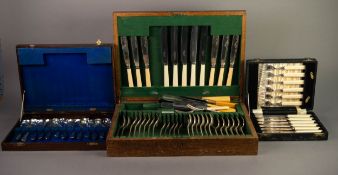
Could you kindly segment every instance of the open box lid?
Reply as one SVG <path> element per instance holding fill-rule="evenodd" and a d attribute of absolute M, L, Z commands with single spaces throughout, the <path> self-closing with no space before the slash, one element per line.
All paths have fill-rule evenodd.
<path fill-rule="evenodd" d="M 61 111 L 112 111 L 115 103 L 113 88 L 111 57 L 111 45 L 47 45 L 17 45 L 17 51 L 18 65 L 19 69 L 21 88 L 24 97 L 23 112 Z"/>
<path fill-rule="evenodd" d="M 248 99 L 249 109 L 255 109 L 260 108 L 257 101 L 258 97 L 258 74 L 259 64 L 270 63 L 301 63 L 305 65 L 305 69 L 304 73 L 305 73 L 303 89 L 302 95 L 303 93 L 302 104 L 300 107 L 302 109 L 312 110 L 314 105 L 315 89 L 317 69 L 317 65 L 318 63 L 316 59 L 312 58 L 305 58 L 283 59 L 261 59 L 257 58 L 255 59 L 247 60 L 246 65 L 246 76 L 247 74 L 246 81 L 246 99 Z M 277 107 L 263 107 L 266 108 L 279 108 Z"/>
<path fill-rule="evenodd" d="M 242 96 L 244 89 L 244 71 L 245 53 L 246 21 L 246 11 L 197 11 L 193 12 L 113 12 L 114 24 L 114 57 L 115 79 L 116 98 L 127 98 L 141 97 L 157 97 L 164 94 L 170 95 L 187 96 Z M 175 86 L 163 87 L 164 81 L 163 77 L 164 71 L 162 59 L 161 36 L 161 27 L 166 27 L 169 26 L 176 26 L 180 27 L 185 26 L 210 26 L 209 39 L 206 57 L 205 72 L 206 73 L 205 82 L 209 82 L 210 64 L 211 36 L 216 35 L 222 36 L 225 35 L 240 35 L 239 48 L 236 57 L 235 66 L 232 80 L 233 84 L 230 86 L 222 85 L 224 86 L 186 86 L 184 87 L 180 85 L 181 77 L 179 76 L 179 84 L 176 88 Z M 142 37 L 147 36 L 149 41 L 149 58 L 151 79 L 152 87 L 145 87 L 143 81 L 145 76 L 143 70 L 141 73 L 143 87 L 128 87 L 126 66 L 123 60 L 122 49 L 120 38 L 122 36 L 130 37 L 133 36 Z M 131 69 L 133 77 L 135 77 L 135 66 L 131 63 Z M 197 57 L 196 72 L 199 72 L 199 59 Z M 140 64 L 141 70 L 145 68 L 141 58 L 140 57 Z M 173 71 L 171 67 L 171 63 L 169 63 L 169 73 L 171 76 Z M 188 62 L 188 80 L 190 77 L 190 66 Z M 219 71 L 217 67 L 214 75 L 218 75 Z M 178 72 L 183 71 L 179 64 Z M 196 79 L 199 80 L 199 74 L 196 74 Z M 224 72 L 228 72 L 228 68 L 225 68 Z M 170 83 L 174 80 L 170 77 Z M 134 78 L 134 84 L 137 84 Z M 219 61 L 219 56 L 217 60 Z"/>

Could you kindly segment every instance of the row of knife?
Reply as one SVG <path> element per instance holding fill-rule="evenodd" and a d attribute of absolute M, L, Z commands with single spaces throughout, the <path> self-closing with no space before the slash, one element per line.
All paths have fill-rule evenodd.
<path fill-rule="evenodd" d="M 257 112 L 254 116 L 262 133 L 283 133 L 287 134 L 294 133 L 319 133 L 323 132 L 323 131 L 320 126 L 311 114 L 291 114 L 271 115 L 257 114 Z"/>
<path fill-rule="evenodd" d="M 41 119 L 33 118 L 31 119 L 25 119 L 20 122 L 19 126 L 15 128 L 14 134 L 11 140 L 14 142 L 104 142 L 106 137 L 107 132 L 111 124 L 111 120 L 108 118 L 98 118 L 92 119 L 88 118 L 74 119 L 56 118 L 50 119 Z"/>
<path fill-rule="evenodd" d="M 134 80 L 136 80 L 136 87 L 142 87 L 140 59 L 143 59 L 144 65 L 146 87 L 152 87 L 149 59 L 162 59 L 163 67 L 163 86 L 167 87 L 171 86 L 175 87 L 179 86 L 205 86 L 206 84 L 210 86 L 223 86 L 225 81 L 227 86 L 231 86 L 236 59 L 239 52 L 240 35 L 218 35 L 210 36 L 210 26 L 165 26 L 161 28 L 161 58 L 155 58 L 149 55 L 149 45 L 147 36 L 121 36 L 120 39 L 123 59 L 127 70 L 128 87 L 134 87 Z M 210 56 L 210 70 L 206 71 L 206 62 Z M 135 76 L 134 78 L 131 69 L 132 63 L 135 67 Z M 139 46 L 141 49 L 141 56 L 140 58 Z M 183 68 L 179 72 L 179 66 Z M 206 72 L 210 72 L 210 74 L 206 76 Z M 209 56 L 208 53 L 209 49 L 211 50 Z M 190 72 L 190 76 L 187 75 L 188 71 Z M 170 71 L 173 75 L 168 75 Z M 215 72 L 220 73 L 215 76 Z M 219 67 L 215 65 L 219 63 Z M 200 73 L 196 73 L 198 69 Z M 224 71 L 228 69 L 228 73 Z"/>
<path fill-rule="evenodd" d="M 258 106 L 265 107 L 293 106 L 298 107 L 302 105 L 303 93 L 304 89 L 305 65 L 301 63 L 263 63 L 259 65 L 258 80 Z"/>
<path fill-rule="evenodd" d="M 133 138 L 156 137 L 172 137 L 215 136 L 239 136 L 246 135 L 246 123 L 243 115 L 239 113 L 166 113 L 166 114 L 155 112 L 146 112 L 122 111 L 119 115 L 118 127 L 116 131 L 115 137 L 129 137 Z"/>

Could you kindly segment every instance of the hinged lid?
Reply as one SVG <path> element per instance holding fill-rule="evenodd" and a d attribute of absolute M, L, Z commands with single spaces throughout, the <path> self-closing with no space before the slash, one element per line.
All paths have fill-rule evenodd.
<path fill-rule="evenodd" d="M 250 99 L 249 102 L 249 109 L 251 110 L 261 108 L 258 104 L 258 89 L 259 81 L 258 83 L 259 71 L 259 64 L 290 63 L 299 63 L 304 64 L 305 68 L 303 72 L 304 74 L 303 81 L 304 79 L 304 84 L 302 84 L 303 91 L 299 93 L 303 94 L 302 95 L 300 108 L 310 110 L 312 110 L 314 105 L 315 88 L 317 69 L 317 60 L 313 58 L 306 58 L 284 59 L 262 59 L 256 58 L 258 59 L 247 60 L 246 69 L 246 76 L 247 74 L 246 83 L 246 98 Z M 264 110 L 268 110 L 268 108 L 280 108 L 278 107 L 264 107 Z"/>
<path fill-rule="evenodd" d="M 111 45 L 103 45 L 99 46 L 95 45 L 18 45 L 17 51 L 20 80 L 22 93 L 24 92 L 25 99 L 23 107 L 25 112 L 58 111 L 88 111 L 92 110 L 105 111 L 112 111 L 115 103 L 113 89 L 112 69 L 111 60 Z"/>
<path fill-rule="evenodd" d="M 244 81 L 245 39 L 246 33 L 246 15 L 245 11 L 199 11 L 195 12 L 114 12 L 114 54 L 115 82 L 116 96 L 118 99 L 140 97 L 143 99 L 150 97 L 157 97 L 163 94 L 185 96 L 242 96 Z M 217 75 L 219 74 L 221 65 L 221 43 L 223 36 L 230 36 L 229 48 L 236 39 L 238 42 L 238 51 L 227 55 L 226 64 L 224 68 L 224 74 L 223 85 L 217 86 Z M 217 59 L 217 63 L 215 69 L 215 82 L 213 86 L 208 85 L 211 68 L 211 56 L 212 36 L 219 36 L 220 40 Z M 194 27 L 199 27 L 198 38 L 197 54 L 191 50 L 192 36 Z M 229 64 L 233 69 L 232 84 L 226 87 L 227 77 L 229 70 Z M 190 78 L 195 75 L 196 85 L 190 87 Z M 149 51 L 143 56 L 144 43 L 149 43 L 148 47 Z M 188 33 L 188 45 L 181 34 L 183 33 Z M 147 86 L 146 80 L 150 73 L 151 87 Z M 198 55 L 194 62 L 190 60 L 192 53 Z M 168 59 L 163 55 L 165 51 L 164 47 L 168 47 Z M 133 50 L 135 44 L 138 39 L 138 52 Z M 181 51 L 183 47 L 187 47 L 188 53 L 186 54 Z M 201 31 L 205 31 L 205 27 L 207 27 L 207 36 L 203 35 Z M 208 38 L 205 43 L 201 42 L 200 38 Z M 167 35 L 163 34 L 164 28 L 168 28 Z M 196 75 L 191 74 L 192 70 L 196 70 Z M 135 79 L 142 78 L 141 84 Z M 143 42 L 143 38 L 147 38 L 148 42 Z M 133 60 L 135 54 L 139 59 Z M 205 63 L 202 70 L 201 61 Z M 169 79 L 165 78 L 168 71 Z M 166 39 L 161 39 L 165 36 L 169 37 Z M 234 61 L 229 61 L 231 56 Z M 201 49 L 204 44 L 207 47 Z M 170 63 L 165 63 L 165 59 Z M 196 68 L 192 68 L 193 63 Z M 198 84 L 199 81 L 205 82 Z M 205 71 L 205 74 L 199 74 Z M 130 77 L 134 78 L 130 81 Z"/>

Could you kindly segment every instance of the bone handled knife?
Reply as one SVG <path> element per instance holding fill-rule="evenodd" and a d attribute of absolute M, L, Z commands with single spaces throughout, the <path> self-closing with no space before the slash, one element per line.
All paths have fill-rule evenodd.
<path fill-rule="evenodd" d="M 227 57 L 229 48 L 229 37 L 230 39 L 229 35 L 224 35 L 222 39 L 221 52 L 221 58 L 220 67 L 221 65 L 219 73 L 217 86 L 222 86 L 223 82 L 224 74 L 224 69 L 226 62 Z"/>
<path fill-rule="evenodd" d="M 135 65 L 136 71 L 136 75 L 137 87 L 142 87 L 142 83 L 140 69 L 139 58 L 139 54 L 137 38 L 136 36 L 132 36 L 130 37 L 131 43 L 132 57 Z"/>
<path fill-rule="evenodd" d="M 213 36 L 212 38 L 211 55 L 211 65 L 209 81 L 209 86 L 213 86 L 214 84 L 214 78 L 216 65 L 217 59 L 218 50 L 219 46 L 219 36 Z"/>
<path fill-rule="evenodd" d="M 190 48 L 190 55 L 191 69 L 191 73 L 190 86 L 195 86 L 196 84 L 196 62 L 197 56 L 198 34 L 198 26 L 193 26 L 191 30 Z"/>
<path fill-rule="evenodd" d="M 180 40 L 181 46 L 181 52 L 180 58 L 182 65 L 182 86 L 187 86 L 187 63 L 188 41 L 188 37 L 189 28 L 187 27 L 181 27 L 181 36 Z"/>
<path fill-rule="evenodd" d="M 121 44 L 122 48 L 122 52 L 123 56 L 127 71 L 128 81 L 128 86 L 130 87 L 134 87 L 132 74 L 130 64 L 130 60 L 128 44 L 128 40 L 126 36 L 122 36 L 120 39 Z"/>
<path fill-rule="evenodd" d="M 227 79 L 226 86 L 231 86 L 232 83 L 233 73 L 235 62 L 237 55 L 239 44 L 239 37 L 240 39 L 239 35 L 234 35 L 232 41 L 231 51 L 230 56 L 230 61 L 228 75 Z"/>
<path fill-rule="evenodd" d="M 168 66 L 169 62 L 168 49 L 168 28 L 166 27 L 162 27 L 161 35 L 162 45 L 161 44 L 162 50 L 162 59 L 164 67 L 164 86 L 167 87 L 169 86 L 169 70 Z"/>
<path fill-rule="evenodd" d="M 204 86 L 205 84 L 205 69 L 206 55 L 206 51 L 208 43 L 208 26 L 204 26 L 200 27 L 200 34 L 199 57 L 201 66 L 200 69 L 200 79 L 199 84 L 200 86 Z"/>
<path fill-rule="evenodd" d="M 171 51 L 171 60 L 173 67 L 173 86 L 176 87 L 178 86 L 178 27 L 176 26 L 174 26 L 170 28 L 170 32 L 171 42 L 170 41 L 171 47 L 170 46 Z"/>
<path fill-rule="evenodd" d="M 148 40 L 147 36 L 143 36 L 142 38 L 141 36 L 141 44 L 143 59 L 145 66 L 146 83 L 146 87 L 151 87 L 151 79 L 149 67 L 149 59 L 148 44 Z"/>

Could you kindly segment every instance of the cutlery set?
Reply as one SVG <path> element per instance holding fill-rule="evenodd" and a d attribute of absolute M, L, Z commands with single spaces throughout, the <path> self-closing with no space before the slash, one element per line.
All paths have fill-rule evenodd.
<path fill-rule="evenodd" d="M 12 142 L 27 142 L 32 143 L 37 142 L 104 142 L 109 128 L 111 123 L 110 118 L 91 118 L 71 119 L 61 118 L 43 119 L 34 118 L 30 119 L 25 119 L 20 122 L 19 126 L 15 128 L 14 136 Z"/>
<path fill-rule="evenodd" d="M 258 81 L 258 105 L 264 107 L 294 106 L 298 106 L 298 107 L 302 105 L 303 94 L 304 88 L 305 66 L 301 63 L 268 63 L 266 64 L 260 64 L 258 70 L 259 74 Z"/>

